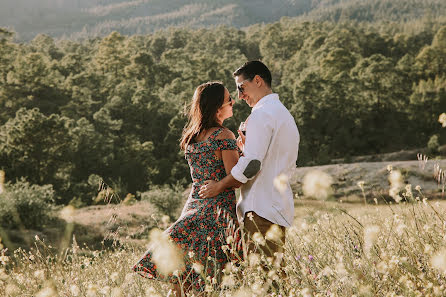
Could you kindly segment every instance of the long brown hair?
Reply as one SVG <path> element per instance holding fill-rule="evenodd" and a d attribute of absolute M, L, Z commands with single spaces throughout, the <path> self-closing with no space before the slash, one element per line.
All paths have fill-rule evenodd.
<path fill-rule="evenodd" d="M 224 101 L 225 88 L 221 81 L 212 81 L 199 85 L 195 90 L 188 116 L 188 122 L 185 127 L 184 127 L 180 144 L 181 149 L 185 150 L 187 146 L 193 138 L 200 134 L 202 131 L 214 127 L 221 127 L 216 118 L 216 114 L 218 110 L 222 105 Z"/>

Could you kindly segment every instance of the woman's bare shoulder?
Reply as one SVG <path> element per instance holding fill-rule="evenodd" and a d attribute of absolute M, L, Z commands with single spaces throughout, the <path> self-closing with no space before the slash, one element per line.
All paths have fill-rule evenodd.
<path fill-rule="evenodd" d="M 236 138 L 233 132 L 227 128 L 225 126 L 223 130 L 216 138 L 217 139 L 236 139 Z"/>

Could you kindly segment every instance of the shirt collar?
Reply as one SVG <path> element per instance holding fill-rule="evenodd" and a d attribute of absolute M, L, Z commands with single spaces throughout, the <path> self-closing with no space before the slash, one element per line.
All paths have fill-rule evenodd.
<path fill-rule="evenodd" d="M 266 103 L 273 100 L 278 99 L 279 99 L 279 97 L 277 93 L 273 93 L 268 95 L 267 95 L 261 98 L 252 109 L 252 111 L 259 108 L 265 104 Z"/>

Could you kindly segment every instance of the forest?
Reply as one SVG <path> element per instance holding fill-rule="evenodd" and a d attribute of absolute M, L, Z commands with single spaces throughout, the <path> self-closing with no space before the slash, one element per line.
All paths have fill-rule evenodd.
<path fill-rule="evenodd" d="M 106 36 L 115 31 L 123 35 L 148 34 L 171 27 L 194 29 L 222 25 L 238 28 L 244 28 L 255 24 L 277 22 L 282 17 L 293 17 L 301 21 L 336 22 L 352 21 L 372 23 L 409 23 L 415 20 L 424 20 L 437 23 L 446 21 L 446 2 L 442 0 L 274 0 L 270 1 L 258 0 L 100 0 L 2 0 L 0 6 L 0 26 L 16 32 L 15 39 L 19 41 L 29 41 L 39 34 L 44 34 L 57 38 L 76 40 Z"/>
<path fill-rule="evenodd" d="M 340 158 L 346 161 L 353 156 L 390 152 L 403 149 L 424 147 L 429 143 L 444 143 L 446 135 L 438 121 L 439 114 L 446 109 L 446 26 L 418 21 L 410 25 L 370 24 L 354 22 L 331 23 L 325 22 L 305 22 L 283 17 L 279 22 L 254 25 L 244 30 L 224 26 L 208 29 L 187 29 L 173 28 L 150 34 L 126 36 L 114 32 L 105 37 L 80 41 L 58 40 L 41 34 L 28 43 L 17 43 L 12 32 L 2 28 L 0 43 L 0 170 L 5 171 L 5 182 L 11 186 L 18 182 L 51 187 L 57 204 L 66 204 L 75 201 L 83 205 L 91 204 L 96 196 L 98 182 L 102 180 L 123 197 L 129 193 L 136 195 L 158 185 L 187 185 L 190 179 L 187 164 L 178 144 L 186 120 L 185 111 L 196 86 L 208 80 L 222 80 L 235 98 L 236 94 L 232 72 L 247 60 L 262 59 L 273 72 L 273 87 L 294 117 L 301 133 L 298 166 L 328 164 L 332 159 Z M 251 111 L 245 103 L 238 100 L 234 106 L 234 116 L 225 123 L 233 132 Z"/>

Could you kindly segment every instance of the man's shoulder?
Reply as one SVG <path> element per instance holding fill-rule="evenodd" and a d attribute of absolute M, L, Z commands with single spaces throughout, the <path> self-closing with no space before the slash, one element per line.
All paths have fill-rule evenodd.
<path fill-rule="evenodd" d="M 288 109 L 287 109 L 279 99 L 275 100 L 270 100 L 266 102 L 261 106 L 257 108 L 251 112 L 252 115 L 256 114 L 257 115 L 265 115 L 265 114 L 269 115 L 273 117 L 280 117 L 285 113 L 289 113 Z"/>

